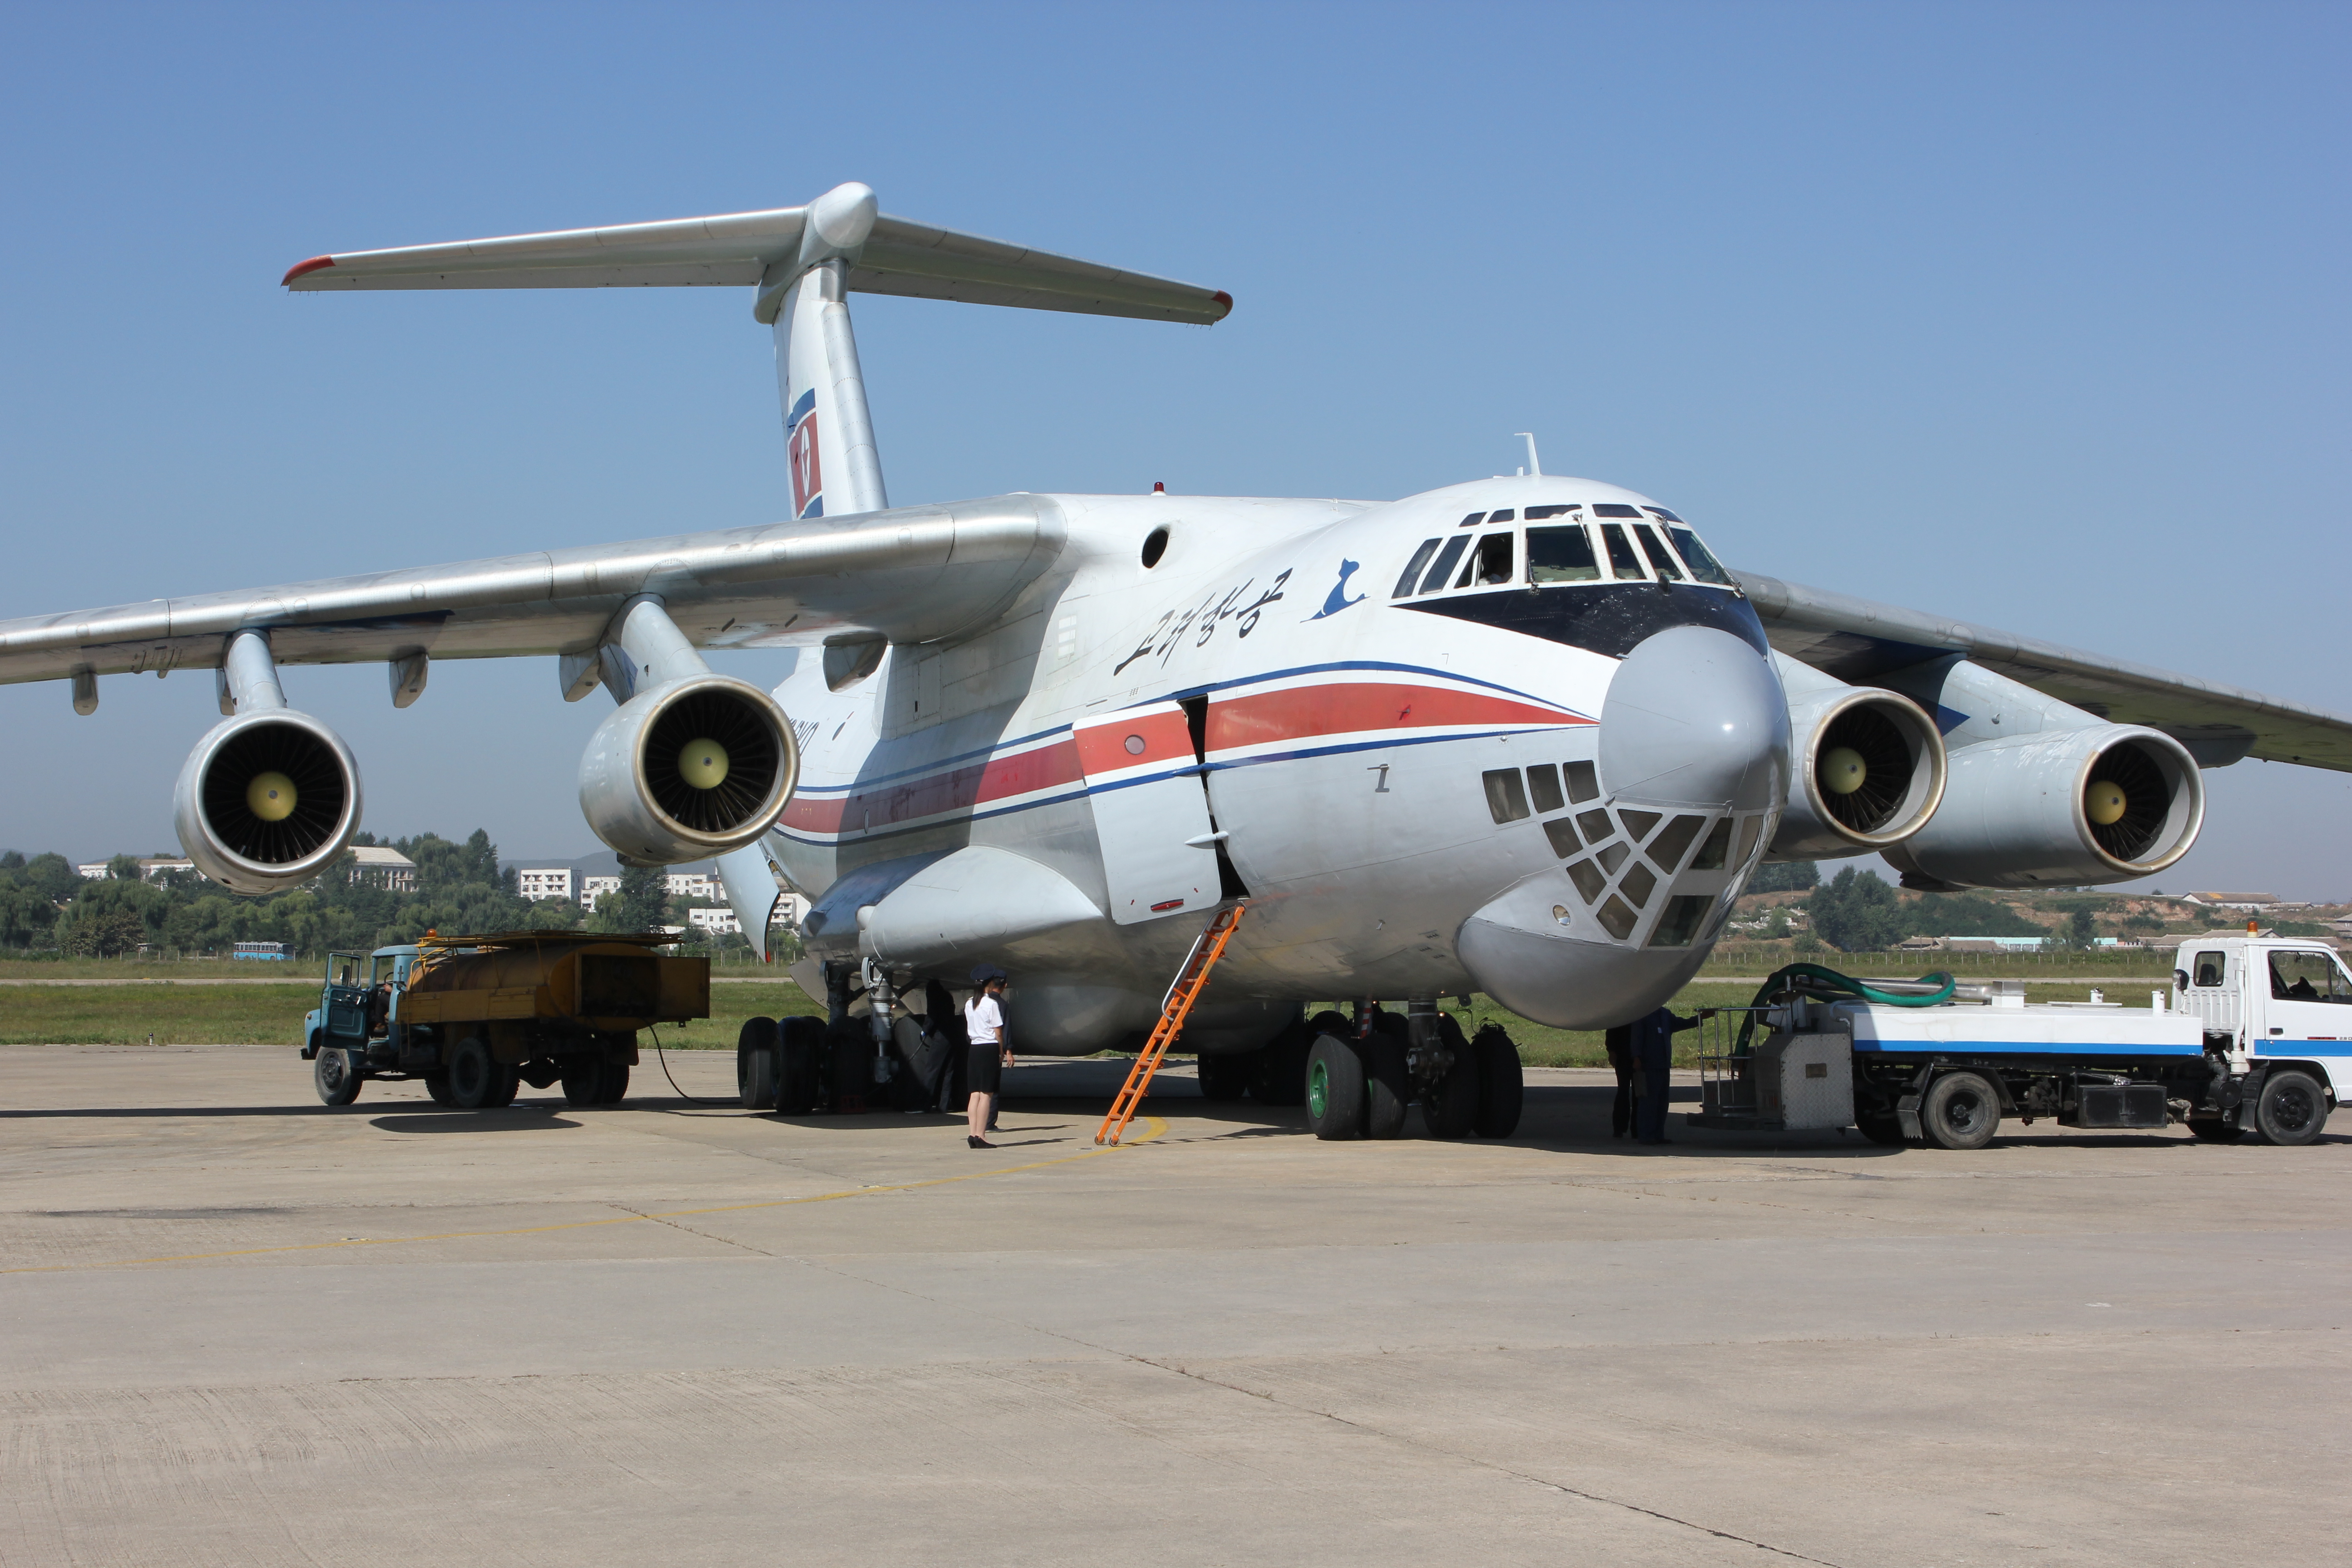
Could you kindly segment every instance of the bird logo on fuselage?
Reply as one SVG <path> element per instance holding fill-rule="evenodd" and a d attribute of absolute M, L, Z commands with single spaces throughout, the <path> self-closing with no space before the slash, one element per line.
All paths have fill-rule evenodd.
<path fill-rule="evenodd" d="M 1360 563 L 1343 558 L 1339 569 L 1339 578 L 1320 609 L 1314 616 L 1307 617 L 1309 621 L 1329 617 L 1363 600 L 1367 595 L 1360 594 L 1353 598 L 1347 598 L 1345 592 L 1349 575 L 1360 568 Z"/>

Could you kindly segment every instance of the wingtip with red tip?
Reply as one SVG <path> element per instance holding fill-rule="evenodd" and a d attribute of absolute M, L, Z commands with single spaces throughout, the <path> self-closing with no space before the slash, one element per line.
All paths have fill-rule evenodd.
<path fill-rule="evenodd" d="M 334 267 L 333 257 L 322 255 L 299 262 L 286 273 L 281 281 L 281 286 L 290 286 L 295 279 L 313 271 Z"/>
<path fill-rule="evenodd" d="M 1218 320 L 1222 320 L 1225 315 L 1229 315 L 1234 306 L 1234 300 L 1230 294 L 1222 290 L 1217 290 L 1213 297 L 1222 308 Z"/>

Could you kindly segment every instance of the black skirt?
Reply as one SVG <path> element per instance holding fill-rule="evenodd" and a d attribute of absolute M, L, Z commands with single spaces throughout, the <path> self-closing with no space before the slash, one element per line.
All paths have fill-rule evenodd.
<path fill-rule="evenodd" d="M 973 1043 L 968 1049 L 968 1088 L 970 1092 L 993 1095 L 999 1092 L 1002 1076 L 1001 1044 L 990 1043 Z"/>

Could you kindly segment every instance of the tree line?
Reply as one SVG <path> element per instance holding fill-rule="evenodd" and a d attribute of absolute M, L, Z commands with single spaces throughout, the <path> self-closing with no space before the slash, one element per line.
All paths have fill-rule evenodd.
<path fill-rule="evenodd" d="M 352 876 L 350 858 L 311 884 L 258 899 L 236 895 L 191 872 L 166 872 L 152 881 L 142 879 L 135 858 L 116 856 L 104 878 L 86 879 L 58 853 L 0 852 L 0 948 L 54 952 L 65 956 L 117 957 L 148 947 L 226 954 L 237 942 L 278 942 L 299 952 L 367 949 L 416 941 L 431 930 L 455 934 L 536 929 L 640 932 L 671 923 L 663 878 L 658 870 L 624 867 L 618 891 L 602 896 L 593 915 L 570 900 L 525 900 L 518 895 L 514 874 L 499 870 L 497 847 L 479 828 L 460 843 L 429 833 L 387 840 L 362 833 L 355 843 L 394 848 L 416 865 L 415 890 L 395 891 Z"/>

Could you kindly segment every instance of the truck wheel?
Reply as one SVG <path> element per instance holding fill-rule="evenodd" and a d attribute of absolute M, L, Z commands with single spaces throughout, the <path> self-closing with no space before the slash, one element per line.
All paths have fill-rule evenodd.
<path fill-rule="evenodd" d="M 1196 1069 L 1202 1095 L 1208 1100 L 1223 1103 L 1237 1102 L 1246 1097 L 1253 1064 L 1252 1054 L 1244 1052 L 1221 1055 L 1202 1055 L 1197 1058 Z"/>
<path fill-rule="evenodd" d="M 1317 1138 L 1327 1141 L 1349 1141 L 1362 1137 L 1366 1110 L 1366 1076 L 1362 1060 L 1353 1045 L 1330 1034 L 1319 1035 L 1309 1047 L 1304 1079 L 1308 1127 Z"/>
<path fill-rule="evenodd" d="M 748 1110 L 760 1110 L 772 1109 L 776 1102 L 780 1042 L 777 1020 L 757 1016 L 745 1021 L 739 1034 L 737 1076 L 740 1104 Z"/>
<path fill-rule="evenodd" d="M 1365 1137 L 1374 1140 L 1392 1140 L 1402 1136 L 1412 1096 L 1402 1017 L 1385 1014 L 1377 1019 L 1372 1032 L 1360 1043 L 1367 1071 L 1367 1118 Z"/>
<path fill-rule="evenodd" d="M 1975 1150 L 1988 1146 L 1997 1131 L 2000 1118 L 2000 1096 L 1990 1081 L 1976 1072 L 1948 1072 L 1934 1082 L 1922 1100 L 1918 1115 L 1927 1142 L 1949 1150 Z"/>
<path fill-rule="evenodd" d="M 518 1093 L 520 1083 L 520 1065 L 497 1064 L 491 1096 L 485 1103 L 487 1108 L 502 1108 L 511 1105 Z"/>
<path fill-rule="evenodd" d="M 1470 1044 L 1477 1066 L 1479 1090 L 1475 1130 L 1481 1137 L 1498 1139 L 1510 1137 L 1520 1121 L 1524 1104 L 1524 1074 L 1515 1043 L 1500 1026 L 1492 1023 L 1481 1028 Z"/>
<path fill-rule="evenodd" d="M 779 1066 L 774 1108 L 781 1115 L 803 1116 L 812 1112 L 819 1093 L 825 1030 L 823 1021 L 811 1016 L 800 1016 L 780 1021 Z"/>
<path fill-rule="evenodd" d="M 362 1081 L 351 1053 L 339 1047 L 321 1047 L 313 1058 L 314 1086 L 323 1104 L 332 1107 L 349 1105 L 357 1099 Z"/>
<path fill-rule="evenodd" d="M 2263 1141 L 2275 1145 L 2294 1146 L 2307 1144 L 2318 1139 L 2329 1113 L 2324 1089 L 2311 1075 L 2296 1069 L 2272 1073 L 2265 1080 L 2258 1099 L 2255 1116 L 2256 1128 Z"/>
<path fill-rule="evenodd" d="M 480 1109 L 494 1105 L 501 1072 L 486 1042 L 478 1037 L 470 1036 L 457 1042 L 450 1052 L 446 1074 L 453 1105 L 464 1109 Z"/>
<path fill-rule="evenodd" d="M 564 1058 L 561 1080 L 562 1090 L 567 1105 L 575 1108 L 593 1106 L 599 1102 L 604 1068 L 601 1056 L 574 1056 Z"/>
<path fill-rule="evenodd" d="M 2229 1125 L 2218 1118 L 2189 1118 L 2186 1124 L 2192 1136 L 2201 1142 L 2222 1143 L 2235 1142 L 2243 1138 L 2248 1130 L 2242 1127 Z"/>
<path fill-rule="evenodd" d="M 434 1102 L 445 1106 L 454 1106 L 455 1101 L 447 1072 L 442 1069 L 436 1069 L 423 1074 L 423 1079 L 427 1094 Z"/>
<path fill-rule="evenodd" d="M 602 1065 L 598 1093 L 594 1103 L 603 1106 L 617 1106 L 625 1100 L 630 1081 L 631 1070 L 628 1062 L 607 1059 Z"/>

